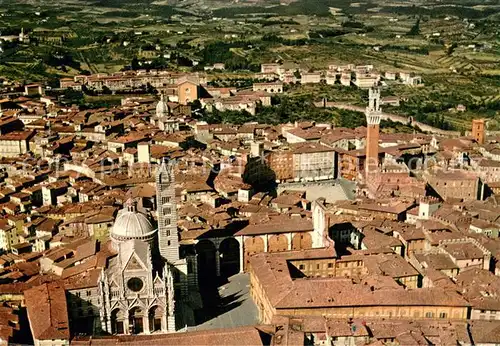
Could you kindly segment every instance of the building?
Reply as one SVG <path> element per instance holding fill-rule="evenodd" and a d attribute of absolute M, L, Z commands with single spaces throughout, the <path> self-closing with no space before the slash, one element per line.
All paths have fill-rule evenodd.
<path fill-rule="evenodd" d="M 261 73 L 266 74 L 274 73 L 275 74 L 279 74 L 279 72 L 281 65 L 276 63 L 269 63 L 265 64 L 261 64 Z"/>
<path fill-rule="evenodd" d="M 198 345 L 224 345 L 231 346 L 237 344 L 243 346 L 261 346 L 268 345 L 272 337 L 273 326 L 245 326 L 241 327 L 206 330 L 194 331 L 184 333 L 145 335 L 123 336 L 125 335 L 101 336 L 78 336 L 72 339 L 72 345 L 79 346 L 84 346 L 99 345 L 104 346 L 112 344 L 118 344 L 126 346 L 142 344 L 161 345 L 177 345 L 181 346 Z"/>
<path fill-rule="evenodd" d="M 137 211 L 136 205 L 130 199 L 126 207 L 120 211 L 111 232 L 112 247 L 119 254 L 110 261 L 109 265 L 99 278 L 98 288 L 100 287 L 102 304 L 98 307 L 103 331 L 114 334 L 149 334 L 155 332 L 173 332 L 190 323 L 181 317 L 189 310 L 190 290 L 197 288 L 196 271 L 196 256 L 180 259 L 177 226 L 177 215 L 173 173 L 165 161 L 158 169 L 157 180 L 158 229 L 154 229 L 151 223 L 145 215 Z M 139 293 L 142 299 L 137 299 Z"/>
<path fill-rule="evenodd" d="M 438 195 L 443 199 L 456 198 L 466 200 L 482 200 L 484 195 L 484 185 L 481 180 L 476 174 L 459 170 L 447 171 L 439 170 L 433 173 L 429 173 L 425 174 L 427 182 Z"/>
<path fill-rule="evenodd" d="M 280 252 L 292 250 L 297 250 L 310 249 L 317 246 L 321 243 L 319 232 L 315 232 L 311 219 L 296 217 L 287 217 L 283 215 L 279 217 L 272 217 L 268 220 L 264 220 L 257 224 L 249 224 L 234 235 L 240 243 L 240 260 L 245 268 L 248 269 L 248 265 L 252 255 L 265 252 Z"/>
<path fill-rule="evenodd" d="M 301 73 L 301 84 L 317 84 L 321 82 L 321 78 L 322 78 L 321 72 L 305 72 Z"/>
<path fill-rule="evenodd" d="M 25 85 L 24 90 L 24 94 L 25 96 L 38 95 L 43 95 L 43 90 L 41 85 L 39 84 L 32 84 L 28 85 Z"/>
<path fill-rule="evenodd" d="M 280 81 L 278 82 L 254 83 L 253 86 L 253 91 L 261 91 L 273 94 L 276 93 L 283 93 L 283 83 Z"/>
<path fill-rule="evenodd" d="M 186 105 L 191 102 L 198 99 L 199 91 L 199 83 L 194 81 L 194 79 L 185 77 L 179 80 L 176 85 L 177 87 L 177 94 L 178 98 L 177 102 L 182 105 Z"/>
<path fill-rule="evenodd" d="M 379 163 L 379 127 L 381 118 L 380 99 L 380 90 L 373 86 L 369 91 L 369 104 L 365 112 L 367 123 L 366 152 L 366 161 L 365 165 L 366 173 L 368 174 L 373 171 L 377 170 Z"/>
<path fill-rule="evenodd" d="M 179 122 L 177 118 L 172 116 L 172 113 L 167 101 L 164 97 L 164 94 L 162 93 L 158 102 L 156 108 L 155 116 L 151 118 L 151 123 L 157 126 L 161 130 L 168 133 L 173 133 L 179 130 Z"/>
<path fill-rule="evenodd" d="M 113 334 L 135 334 L 148 333 L 156 331 L 167 332 L 176 331 L 175 314 L 174 282 L 171 264 L 160 261 L 154 247 L 157 232 L 147 218 L 136 210 L 131 201 L 125 209 L 121 210 L 117 217 L 111 233 L 114 249 L 119 254 L 110 263 L 108 268 L 99 279 L 98 287 L 101 287 L 101 305 L 99 310 L 103 330 Z M 137 301 L 138 293 L 142 299 Z"/>
<path fill-rule="evenodd" d="M 367 89 L 373 87 L 373 85 L 378 83 L 380 76 L 377 74 L 366 73 L 360 72 L 362 73 L 356 72 L 355 77 L 354 83 L 358 88 Z"/>
<path fill-rule="evenodd" d="M 67 310 L 66 297 L 64 287 L 59 283 L 53 282 L 43 284 L 30 289 L 24 292 L 25 302 L 27 310 L 28 318 L 35 346 L 58 346 L 69 345 L 70 337 L 70 329 Z"/>
<path fill-rule="evenodd" d="M 308 181 L 332 179 L 334 178 L 336 153 L 334 149 L 318 143 L 304 142 L 302 143 L 297 143 L 292 146 L 293 160 L 293 172 L 294 180 L 299 181 Z"/>
<path fill-rule="evenodd" d="M 269 323 L 279 314 L 293 317 L 306 316 L 322 316 L 326 318 L 371 318 L 375 319 L 394 318 L 418 320 L 433 319 L 453 319 L 466 321 L 470 306 L 461 295 L 453 291 L 435 288 L 406 289 L 398 284 L 397 279 L 380 273 L 361 276 L 355 280 L 344 274 L 345 264 L 332 258 L 325 257 L 320 248 L 308 251 L 276 253 L 259 253 L 250 258 L 251 295 L 259 310 L 259 318 L 262 323 Z M 408 278 L 412 281 L 414 269 Z M 352 264 L 358 265 L 358 258 Z"/>
<path fill-rule="evenodd" d="M 483 119 L 473 119 L 472 122 L 472 135 L 478 144 L 484 144 L 485 140 L 485 120 Z"/>
<path fill-rule="evenodd" d="M 487 270 L 476 268 L 468 270 L 462 271 L 457 277 L 456 279 L 459 290 L 467 299 L 471 305 L 471 314 L 470 318 L 476 320 L 500 320 L 500 305 L 497 298 L 500 293 L 500 277 L 495 275 Z"/>
<path fill-rule="evenodd" d="M 15 157 L 27 153 L 30 149 L 30 139 L 36 134 L 32 131 L 16 131 L 1 135 L 0 136 L 0 156 L 9 157 Z"/>
<path fill-rule="evenodd" d="M 0 222 L 0 251 L 7 251 L 11 250 L 12 246 L 17 245 L 19 242 L 19 238 L 17 234 L 17 230 L 15 226 L 10 225 L 6 222 Z"/>
<path fill-rule="evenodd" d="M 337 149 L 339 153 L 339 173 L 342 178 L 353 181 L 357 179 L 357 178 L 365 169 L 366 155 L 365 150 L 362 149 L 347 151 Z"/>
<path fill-rule="evenodd" d="M 293 154 L 291 150 L 277 150 L 269 152 L 265 156 L 266 162 L 270 169 L 275 173 L 276 177 L 276 181 L 288 181 L 293 180 L 294 176 L 293 161 Z"/>

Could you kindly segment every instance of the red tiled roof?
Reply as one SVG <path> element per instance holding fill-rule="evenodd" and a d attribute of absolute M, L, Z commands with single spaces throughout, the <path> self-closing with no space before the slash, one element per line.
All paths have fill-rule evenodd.
<path fill-rule="evenodd" d="M 29 321 L 34 339 L 41 340 L 49 340 L 58 339 L 69 340 L 70 336 L 68 316 L 65 291 L 62 285 L 56 282 L 51 282 L 30 289 L 24 292 Z"/>

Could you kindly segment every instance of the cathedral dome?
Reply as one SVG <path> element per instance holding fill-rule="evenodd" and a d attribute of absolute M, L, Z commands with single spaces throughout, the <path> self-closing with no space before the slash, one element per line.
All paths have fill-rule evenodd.
<path fill-rule="evenodd" d="M 163 94 L 161 94 L 160 99 L 156 106 L 156 116 L 159 118 L 163 117 L 167 117 L 170 113 L 169 107 L 165 99 Z"/>
<path fill-rule="evenodd" d="M 151 223 L 145 215 L 135 210 L 135 206 L 129 205 L 119 212 L 111 231 L 111 234 L 113 238 L 121 240 L 132 239 L 148 239 L 153 235 L 155 231 Z"/>

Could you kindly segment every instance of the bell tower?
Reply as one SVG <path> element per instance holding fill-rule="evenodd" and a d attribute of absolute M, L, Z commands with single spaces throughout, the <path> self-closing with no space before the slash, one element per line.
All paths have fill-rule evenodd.
<path fill-rule="evenodd" d="M 367 123 L 366 152 L 365 171 L 366 175 L 376 170 L 378 166 L 379 134 L 379 127 L 381 118 L 380 99 L 380 89 L 376 86 L 369 89 L 369 103 L 365 112 Z"/>
<path fill-rule="evenodd" d="M 177 204 L 175 198 L 174 166 L 164 158 L 157 170 L 156 177 L 156 186 L 158 221 L 158 239 L 160 255 L 171 263 L 173 263 L 179 260 L 179 245 L 177 223 Z"/>

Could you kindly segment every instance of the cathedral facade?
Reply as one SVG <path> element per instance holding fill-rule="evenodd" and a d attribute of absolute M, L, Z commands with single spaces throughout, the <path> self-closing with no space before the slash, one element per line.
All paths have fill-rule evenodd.
<path fill-rule="evenodd" d="M 134 202 L 129 200 L 124 208 L 119 212 L 110 235 L 113 248 L 118 255 L 110 259 L 108 264 L 101 274 L 98 281 L 99 315 L 103 331 L 112 334 L 141 334 L 174 332 L 194 323 L 193 311 L 201 306 L 198 289 L 196 254 L 180 253 L 177 225 L 177 203 L 175 199 L 175 192 L 173 167 L 164 160 L 156 172 L 158 228 L 154 228 L 151 222 L 146 215 L 138 211 Z"/>

